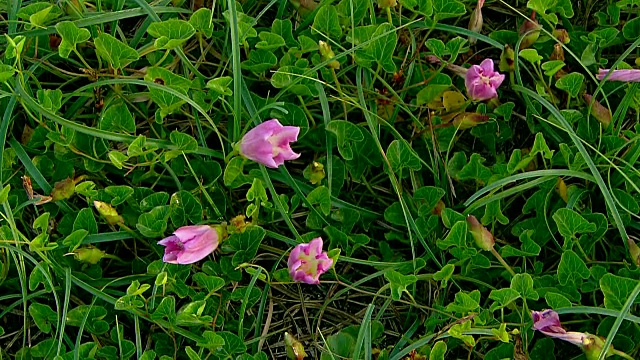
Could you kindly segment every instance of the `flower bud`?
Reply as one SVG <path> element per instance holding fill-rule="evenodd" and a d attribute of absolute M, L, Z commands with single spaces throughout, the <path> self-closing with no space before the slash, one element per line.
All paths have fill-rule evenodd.
<path fill-rule="evenodd" d="M 309 180 L 311 184 L 315 185 L 320 183 L 324 179 L 326 175 L 323 164 L 315 161 L 313 161 L 303 172 L 304 177 Z"/>
<path fill-rule="evenodd" d="M 594 335 L 590 334 L 586 334 L 582 341 L 582 349 L 584 353 L 587 360 L 599 360 L 600 356 L 604 349 L 605 341 L 601 337 Z M 613 346 L 610 346 L 609 350 L 604 358 L 608 357 L 612 355 Z"/>
<path fill-rule="evenodd" d="M 520 27 L 518 33 L 521 36 L 525 35 L 520 45 L 520 50 L 525 49 L 533 45 L 537 40 L 540 34 L 540 26 L 535 17 L 536 14 L 534 10 L 531 16 L 531 20 L 527 19 Z"/>
<path fill-rule="evenodd" d="M 442 212 L 446 207 L 445 203 L 441 200 L 440 199 L 432 211 L 433 216 L 434 215 L 436 215 L 441 218 Z"/>
<path fill-rule="evenodd" d="M 477 113 L 468 112 L 464 112 L 456 116 L 453 121 L 454 126 L 461 130 L 465 130 L 487 122 L 489 120 L 489 116 Z"/>
<path fill-rule="evenodd" d="M 335 57 L 335 53 L 332 50 L 330 45 L 324 41 L 320 40 L 319 43 L 319 51 L 321 55 L 321 57 L 323 61 L 327 61 Z M 327 66 L 336 70 L 340 68 L 340 63 L 336 60 L 334 60 L 329 62 Z"/>
<path fill-rule="evenodd" d="M 307 355 L 304 349 L 303 344 L 287 332 L 284 333 L 284 339 L 287 355 L 290 360 L 303 360 Z"/>
<path fill-rule="evenodd" d="M 592 103 L 591 113 L 603 126 L 606 130 L 608 128 L 612 119 L 612 115 L 610 111 L 602 105 L 596 100 L 594 100 L 592 95 L 585 93 L 583 96 L 588 105 Z"/>
<path fill-rule="evenodd" d="M 246 221 L 245 222 L 246 218 L 244 215 L 240 214 L 230 220 L 230 224 L 234 230 L 232 231 L 242 233 L 248 225 Z"/>
<path fill-rule="evenodd" d="M 636 266 L 640 267 L 640 248 L 634 241 L 629 238 L 628 237 L 627 242 L 629 247 L 629 251 L 630 255 Z"/>
<path fill-rule="evenodd" d="M 106 254 L 104 251 L 102 251 L 95 247 L 87 247 L 85 248 L 80 248 L 73 251 L 74 258 L 78 261 L 93 265 L 97 264 Z"/>
<path fill-rule="evenodd" d="M 57 201 L 69 199 L 75 192 L 75 182 L 71 178 L 67 178 L 67 179 L 54 183 L 54 188 L 51 193 L 52 200 Z"/>
<path fill-rule="evenodd" d="M 554 46 L 554 49 L 552 53 L 549 58 L 549 60 L 556 60 L 565 61 L 565 59 L 564 50 L 560 43 L 559 45 L 557 42 Z"/>
<path fill-rule="evenodd" d="M 108 224 L 113 225 L 124 222 L 123 218 L 118 213 L 112 206 L 106 203 L 98 201 L 94 201 L 94 205 L 97 210 L 101 216 L 105 218 Z"/>
<path fill-rule="evenodd" d="M 564 44 L 568 44 L 570 42 L 570 38 L 568 33 L 567 30 L 563 29 L 555 29 L 552 34 L 553 34 L 554 37 Z"/>
<path fill-rule="evenodd" d="M 470 227 L 470 231 L 474 239 L 477 246 L 483 250 L 488 251 L 492 250 L 494 246 L 495 242 L 492 234 L 472 215 L 467 215 L 467 223 Z"/>
<path fill-rule="evenodd" d="M 377 0 L 378 7 L 383 9 L 395 7 L 397 4 L 397 0 Z"/>
<path fill-rule="evenodd" d="M 514 70 L 515 53 L 513 49 L 508 45 L 505 45 L 504 49 L 500 57 L 499 70 L 503 72 L 513 72 Z"/>
<path fill-rule="evenodd" d="M 483 16 L 481 10 L 485 0 L 478 0 L 477 7 L 473 11 L 471 15 L 469 24 L 468 29 L 474 32 L 479 33 L 481 32 L 483 24 Z M 474 45 L 478 39 L 476 37 L 470 36 L 468 40 L 471 45 Z"/>
<path fill-rule="evenodd" d="M 201 225 L 197 226 L 184 226 L 179 228 L 170 236 L 158 242 L 159 245 L 165 246 L 165 251 L 163 259 L 164 262 L 174 264 L 191 264 L 201 260 L 216 250 L 219 244 L 220 235 L 217 229 L 207 225 Z"/>

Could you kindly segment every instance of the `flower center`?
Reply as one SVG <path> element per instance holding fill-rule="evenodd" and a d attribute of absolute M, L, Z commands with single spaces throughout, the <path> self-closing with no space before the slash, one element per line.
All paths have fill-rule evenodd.
<path fill-rule="evenodd" d="M 490 85 L 491 78 L 487 76 L 481 75 L 480 74 L 480 78 L 483 83 L 487 85 Z"/>
<path fill-rule="evenodd" d="M 295 270 L 302 271 L 306 274 L 316 276 L 317 273 L 318 263 L 314 249 L 310 249 L 309 254 L 301 253 L 299 256 L 299 260 L 301 261 L 301 265 Z"/>

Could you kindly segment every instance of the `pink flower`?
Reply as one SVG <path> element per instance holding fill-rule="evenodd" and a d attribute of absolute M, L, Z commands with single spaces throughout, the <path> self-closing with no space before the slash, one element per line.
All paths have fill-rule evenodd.
<path fill-rule="evenodd" d="M 640 82 L 640 70 L 637 69 L 621 70 L 599 69 L 597 77 L 598 80 L 602 80 L 606 75 L 611 74 L 607 77 L 607 81 L 635 82 Z"/>
<path fill-rule="evenodd" d="M 293 280 L 297 282 L 304 282 L 308 284 L 320 284 L 319 276 L 329 270 L 333 264 L 333 259 L 329 258 L 326 252 L 322 252 L 323 242 L 322 238 L 319 237 L 312 240 L 307 244 L 298 244 L 291 252 L 288 259 L 288 264 L 289 272 Z"/>
<path fill-rule="evenodd" d="M 540 312 L 532 311 L 533 327 L 535 330 L 539 331 L 548 336 L 560 339 L 581 347 L 585 345 L 585 340 L 589 338 L 589 334 L 577 332 L 567 332 L 562 326 L 560 322 L 558 313 L 550 309 Z"/>
<path fill-rule="evenodd" d="M 497 89 L 505 79 L 505 76 L 494 71 L 494 64 L 492 59 L 486 59 L 479 65 L 474 65 L 469 68 L 465 75 L 465 83 L 468 94 L 474 101 L 482 101 L 497 97 Z"/>
<path fill-rule="evenodd" d="M 247 132 L 240 142 L 240 150 L 243 156 L 249 159 L 271 168 L 276 168 L 284 163 L 285 160 L 291 160 L 296 159 L 301 155 L 293 152 L 289 144 L 296 141 L 301 128 L 294 126 L 284 126 L 276 119 L 272 119 L 264 122 Z"/>
<path fill-rule="evenodd" d="M 165 253 L 163 259 L 164 262 L 174 264 L 190 264 L 201 260 L 217 249 L 219 242 L 219 236 L 217 230 L 207 225 L 202 225 L 198 226 L 184 226 L 179 228 L 170 236 L 158 242 L 159 245 L 165 246 Z"/>

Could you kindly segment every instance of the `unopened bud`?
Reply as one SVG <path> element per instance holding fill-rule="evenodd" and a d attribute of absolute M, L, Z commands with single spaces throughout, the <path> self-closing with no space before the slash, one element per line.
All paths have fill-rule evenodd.
<path fill-rule="evenodd" d="M 108 224 L 113 225 L 124 222 L 123 217 L 118 214 L 117 210 L 110 205 L 104 202 L 98 201 L 94 201 L 94 205 L 99 214 L 106 220 Z"/>
<path fill-rule="evenodd" d="M 482 250 L 489 251 L 493 249 L 495 242 L 493 235 L 472 215 L 467 215 L 467 223 L 470 227 L 470 231 L 474 239 L 477 246 Z"/>
<path fill-rule="evenodd" d="M 563 29 L 555 29 L 552 34 L 553 34 L 554 37 L 564 44 L 568 44 L 570 42 L 570 38 L 568 33 L 567 30 Z"/>
<path fill-rule="evenodd" d="M 397 0 L 377 0 L 378 7 L 383 9 L 395 7 L 397 4 Z"/>
<path fill-rule="evenodd" d="M 461 130 L 465 130 L 487 122 L 489 120 L 489 116 L 477 113 L 465 112 L 456 116 L 453 121 L 454 126 Z"/>
<path fill-rule="evenodd" d="M 608 128 L 612 119 L 612 115 L 610 111 L 606 108 L 598 101 L 593 99 L 592 95 L 585 93 L 583 96 L 585 100 L 588 104 L 592 103 L 591 113 L 603 126 L 606 130 Z"/>
<path fill-rule="evenodd" d="M 75 192 L 75 182 L 71 178 L 67 178 L 67 179 L 54 183 L 54 188 L 51 193 L 52 200 L 57 201 L 69 199 Z"/>
<path fill-rule="evenodd" d="M 640 267 L 640 247 L 632 240 L 627 238 L 627 242 L 629 247 L 629 251 L 630 255 L 636 266 Z"/>
<path fill-rule="evenodd" d="M 292 360 L 303 360 L 307 355 L 305 351 L 302 343 L 300 342 L 287 332 L 285 332 L 284 336 L 284 340 L 287 354 L 288 358 Z"/>
<path fill-rule="evenodd" d="M 481 10 L 485 0 L 478 0 L 477 6 L 474 10 L 471 15 L 469 24 L 468 29 L 474 32 L 479 33 L 481 32 L 483 24 L 483 16 Z M 470 36 L 469 39 L 469 44 L 474 45 L 477 41 L 476 37 Z"/>
<path fill-rule="evenodd" d="M 599 360 L 600 356 L 604 349 L 605 341 L 601 337 L 594 335 L 590 334 L 586 334 L 582 341 L 582 346 L 581 346 L 587 360 Z M 609 350 L 604 358 L 608 357 L 612 355 L 613 346 L 610 346 Z"/>
<path fill-rule="evenodd" d="M 325 175 L 324 165 L 321 163 L 314 161 L 311 165 L 309 169 L 309 181 L 314 185 L 319 183 L 324 179 L 326 174 Z"/>
<path fill-rule="evenodd" d="M 76 249 L 76 250 L 72 252 L 76 260 L 93 265 L 98 263 L 106 254 L 102 251 L 97 248 L 93 247 L 87 247 L 85 248 Z"/>
<path fill-rule="evenodd" d="M 240 232 L 240 233 L 244 232 L 245 229 L 247 225 L 245 216 L 241 214 L 235 217 L 230 220 L 230 225 L 234 228 L 236 232 Z"/>
<path fill-rule="evenodd" d="M 561 44 L 556 43 L 554 46 L 554 50 L 553 51 L 549 58 L 549 60 L 557 60 L 564 61 L 565 59 L 564 50 Z"/>
<path fill-rule="evenodd" d="M 505 46 L 500 58 L 499 69 L 499 70 L 503 72 L 513 72 L 514 70 L 515 52 L 510 46 L 506 45 Z"/>
<path fill-rule="evenodd" d="M 432 211 L 433 216 L 434 215 L 436 215 L 439 217 L 441 217 L 442 212 L 446 207 L 445 203 L 441 200 L 440 199 Z"/>
<path fill-rule="evenodd" d="M 321 55 L 323 61 L 326 61 L 331 59 L 335 57 L 335 53 L 332 51 L 331 46 L 327 43 L 321 40 L 319 42 L 319 51 Z M 336 70 L 340 68 L 340 63 L 336 60 L 334 60 L 329 62 L 328 66 L 331 68 L 336 69 Z"/>
<path fill-rule="evenodd" d="M 539 23 L 535 19 L 535 11 L 531 15 L 531 20 L 527 19 L 521 26 L 518 31 L 519 35 L 524 37 L 520 45 L 520 50 L 525 49 L 533 45 L 537 40 L 540 34 L 540 27 Z"/>

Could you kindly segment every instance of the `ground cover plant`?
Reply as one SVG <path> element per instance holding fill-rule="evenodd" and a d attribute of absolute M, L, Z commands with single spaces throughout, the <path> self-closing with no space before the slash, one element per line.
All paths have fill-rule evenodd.
<path fill-rule="evenodd" d="M 640 357 L 640 249 L 637 244 L 640 192 L 639 159 L 640 2 L 633 0 L 476 0 L 70 0 L 42 1 L 0 0 L 0 135 L 4 145 L 0 149 L 0 359 L 430 359 L 636 359 Z"/>

